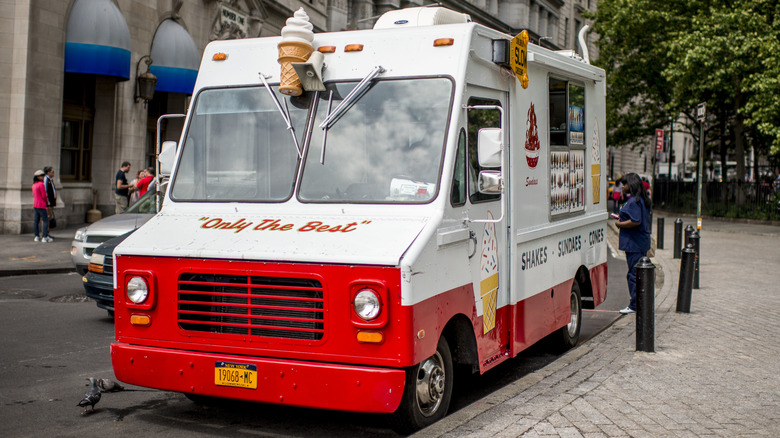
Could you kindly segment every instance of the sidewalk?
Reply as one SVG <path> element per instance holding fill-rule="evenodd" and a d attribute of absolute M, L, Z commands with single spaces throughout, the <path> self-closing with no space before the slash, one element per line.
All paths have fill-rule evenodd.
<path fill-rule="evenodd" d="M 0 277 L 19 275 L 28 275 L 48 273 L 75 272 L 75 267 L 70 257 L 71 244 L 76 230 L 88 224 L 82 224 L 74 226 L 50 230 L 50 235 L 55 241 L 48 243 L 34 242 L 34 235 L 31 233 L 19 235 L 0 235 Z"/>
<path fill-rule="evenodd" d="M 701 256 L 700 289 L 694 289 L 690 314 L 676 313 L 676 304 L 680 260 L 673 258 L 673 217 L 665 217 L 665 249 L 657 251 L 653 261 L 664 273 L 665 280 L 660 288 L 656 287 L 655 353 L 636 352 L 635 316 L 625 316 L 595 338 L 569 352 L 551 364 L 512 383 L 417 433 L 415 437 L 658 437 L 691 437 L 780 436 L 780 306 L 776 305 L 780 297 L 780 227 L 705 220 L 701 235 Z M 696 219 L 685 218 L 685 227 Z"/>

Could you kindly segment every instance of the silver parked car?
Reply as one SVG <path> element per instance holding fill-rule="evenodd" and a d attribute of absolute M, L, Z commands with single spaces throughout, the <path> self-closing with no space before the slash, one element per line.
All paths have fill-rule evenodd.
<path fill-rule="evenodd" d="M 79 274 L 85 275 L 93 252 L 100 244 L 110 239 L 138 228 L 154 216 L 157 212 L 156 191 L 150 190 L 137 201 L 130 206 L 126 212 L 110 216 L 93 223 L 86 227 L 79 228 L 76 232 L 72 242 L 71 255 L 74 264 Z M 163 184 L 160 196 L 164 195 L 166 184 Z"/>

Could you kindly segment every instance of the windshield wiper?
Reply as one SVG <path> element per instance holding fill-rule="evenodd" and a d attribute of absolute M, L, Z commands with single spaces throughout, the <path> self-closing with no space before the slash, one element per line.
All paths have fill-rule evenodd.
<path fill-rule="evenodd" d="M 379 75 L 386 71 L 382 66 L 377 66 L 360 82 L 353 89 L 343 100 L 340 105 L 327 115 L 327 116 L 319 126 L 321 128 L 326 131 L 332 127 L 344 114 L 362 98 L 369 89 L 371 85 L 371 81 Z"/>
<path fill-rule="evenodd" d="M 268 91 L 272 98 L 278 110 L 282 116 L 284 120 L 287 125 L 287 128 L 291 133 L 296 149 L 299 158 L 302 158 L 303 154 L 296 136 L 294 127 L 293 127 L 288 113 L 283 110 L 279 101 L 276 95 L 267 82 L 265 76 L 262 72 L 259 72 L 259 75 L 265 87 Z"/>
<path fill-rule="evenodd" d="M 324 166 L 325 153 L 327 137 L 328 132 L 326 128 L 323 133 L 322 147 L 321 148 L 320 164 Z M 327 114 L 330 114 L 332 108 L 333 96 L 333 91 L 332 88 L 329 92 Z"/>

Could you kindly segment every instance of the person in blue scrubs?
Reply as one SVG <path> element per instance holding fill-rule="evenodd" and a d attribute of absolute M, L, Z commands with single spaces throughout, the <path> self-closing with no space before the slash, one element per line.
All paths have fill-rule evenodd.
<path fill-rule="evenodd" d="M 616 226 L 620 229 L 619 238 L 619 249 L 625 252 L 628 266 L 627 280 L 630 296 L 629 306 L 619 311 L 623 314 L 632 314 L 636 312 L 636 265 L 642 257 L 644 257 L 651 246 L 650 219 L 651 201 L 640 177 L 635 173 L 629 173 L 623 177 L 623 193 L 629 196 L 626 202 L 620 210 Z"/>

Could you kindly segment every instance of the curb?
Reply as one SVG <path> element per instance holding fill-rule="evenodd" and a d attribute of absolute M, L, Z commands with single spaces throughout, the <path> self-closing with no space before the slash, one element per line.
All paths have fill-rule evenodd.
<path fill-rule="evenodd" d="M 76 272 L 75 267 L 66 268 L 64 267 L 60 267 L 58 268 L 38 268 L 20 269 L 16 269 L 0 270 L 0 277 L 20 276 L 29 275 L 37 275 L 54 274 L 63 273 Z"/>

